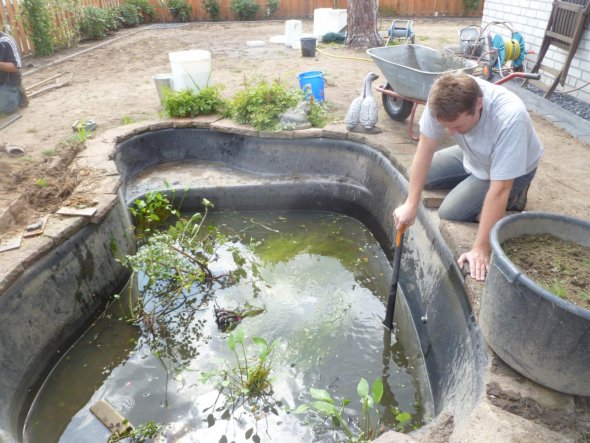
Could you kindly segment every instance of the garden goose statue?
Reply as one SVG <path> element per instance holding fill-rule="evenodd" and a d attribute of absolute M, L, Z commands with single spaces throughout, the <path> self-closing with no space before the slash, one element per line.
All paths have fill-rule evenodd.
<path fill-rule="evenodd" d="M 365 78 L 363 88 L 361 95 L 355 98 L 352 102 L 345 118 L 345 122 L 348 129 L 354 132 L 375 133 L 379 133 L 382 131 L 375 126 L 378 120 L 378 112 L 377 103 L 371 92 L 371 86 L 373 81 L 380 77 L 371 71 Z"/>

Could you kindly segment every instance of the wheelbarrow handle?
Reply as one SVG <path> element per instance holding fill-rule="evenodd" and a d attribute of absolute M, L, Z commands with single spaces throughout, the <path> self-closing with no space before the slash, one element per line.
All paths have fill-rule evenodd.
<path fill-rule="evenodd" d="M 495 84 L 499 85 L 511 80 L 515 78 L 518 78 L 534 80 L 540 80 L 542 74 L 536 73 L 514 72 L 502 78 L 495 82 Z"/>

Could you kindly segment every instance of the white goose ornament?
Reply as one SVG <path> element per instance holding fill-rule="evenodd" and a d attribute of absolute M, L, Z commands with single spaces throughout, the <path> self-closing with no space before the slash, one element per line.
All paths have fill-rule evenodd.
<path fill-rule="evenodd" d="M 371 86 L 373 81 L 380 77 L 371 71 L 365 78 L 363 88 L 361 95 L 355 98 L 352 102 L 345 118 L 345 122 L 348 129 L 354 132 L 377 133 L 382 131 L 375 126 L 378 120 L 378 110 L 377 103 L 371 92 Z"/>

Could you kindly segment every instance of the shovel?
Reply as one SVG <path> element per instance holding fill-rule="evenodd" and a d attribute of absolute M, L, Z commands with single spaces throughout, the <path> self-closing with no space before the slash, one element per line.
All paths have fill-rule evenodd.
<path fill-rule="evenodd" d="M 383 321 L 383 325 L 390 330 L 393 330 L 393 321 L 396 299 L 401 257 L 401 252 L 404 234 L 407 226 L 404 224 L 396 231 L 395 250 L 394 255 L 392 280 L 386 312 L 385 318 Z"/>

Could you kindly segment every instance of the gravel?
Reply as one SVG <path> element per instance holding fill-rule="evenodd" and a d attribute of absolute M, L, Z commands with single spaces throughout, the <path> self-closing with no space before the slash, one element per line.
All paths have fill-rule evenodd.
<path fill-rule="evenodd" d="M 590 104 L 565 93 L 555 92 L 549 97 L 549 101 L 558 105 L 564 109 L 586 120 L 590 120 Z M 545 91 L 529 83 L 524 87 L 531 92 L 542 97 L 545 93 Z"/>

